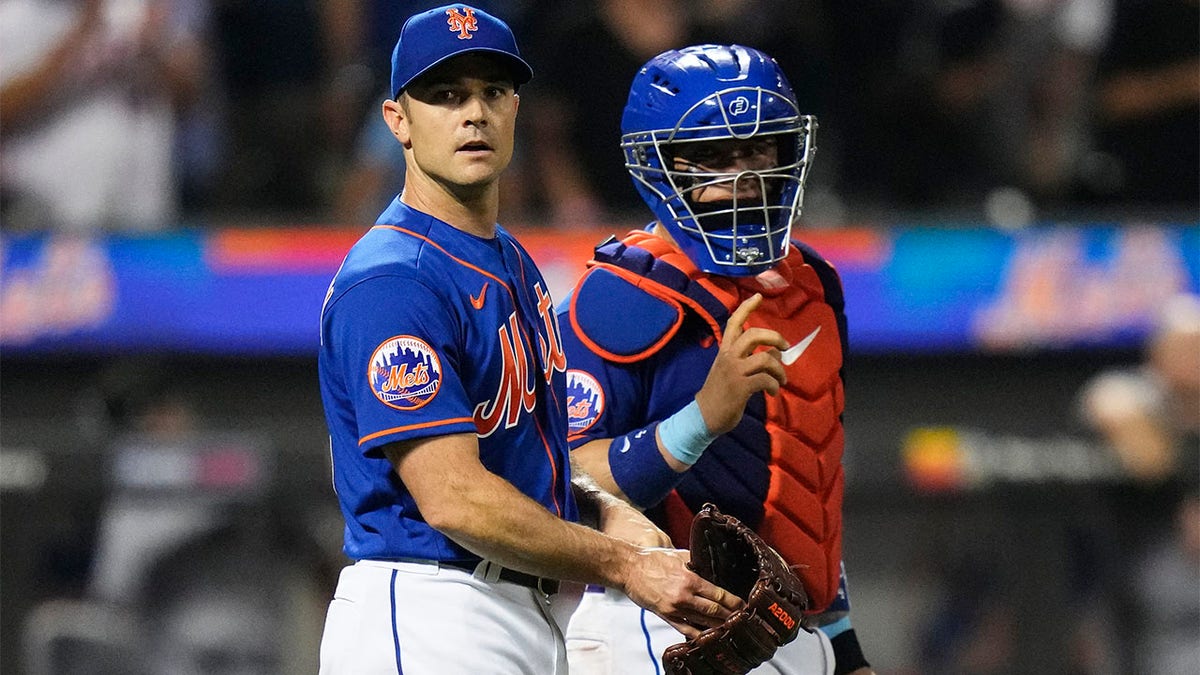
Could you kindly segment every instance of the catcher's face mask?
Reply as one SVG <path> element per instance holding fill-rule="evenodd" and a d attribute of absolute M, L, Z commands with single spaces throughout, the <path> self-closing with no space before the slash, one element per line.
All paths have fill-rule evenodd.
<path fill-rule="evenodd" d="M 760 51 L 744 47 L 704 45 L 665 53 L 651 60 L 636 76 L 623 119 L 622 149 L 637 189 L 685 253 L 705 272 L 744 277 L 762 272 L 787 256 L 791 226 L 799 217 L 807 175 L 814 152 L 815 117 L 799 114 L 790 86 L 774 61 Z"/>

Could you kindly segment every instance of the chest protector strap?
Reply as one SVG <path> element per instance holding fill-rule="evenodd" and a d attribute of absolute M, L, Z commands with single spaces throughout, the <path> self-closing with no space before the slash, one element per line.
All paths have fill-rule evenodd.
<path fill-rule="evenodd" d="M 685 256 L 661 238 L 642 231 L 633 231 L 623 241 L 612 238 L 598 246 L 587 271 L 576 287 L 570 303 L 569 316 L 575 330 L 587 347 L 598 355 L 617 363 L 630 363 L 646 359 L 667 344 L 682 324 L 686 309 L 690 309 L 708 324 L 717 340 L 721 338 L 724 325 L 737 301 L 736 293 L 723 290 L 715 285 Z"/>

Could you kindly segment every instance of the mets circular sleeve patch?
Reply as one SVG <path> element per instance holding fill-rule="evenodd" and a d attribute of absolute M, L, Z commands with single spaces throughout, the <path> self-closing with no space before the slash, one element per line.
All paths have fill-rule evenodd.
<path fill-rule="evenodd" d="M 581 370 L 569 369 L 566 374 L 567 380 L 567 393 L 569 432 L 571 435 L 582 433 L 594 425 L 604 411 L 605 403 L 604 393 L 598 381 L 590 374 Z"/>
<path fill-rule="evenodd" d="M 390 338 L 378 346 L 373 352 L 369 361 L 367 379 L 376 398 L 387 406 L 400 410 L 414 410 L 422 407 L 434 398 L 442 384 L 442 370 L 438 354 L 424 341 L 414 336 L 403 335 Z"/>

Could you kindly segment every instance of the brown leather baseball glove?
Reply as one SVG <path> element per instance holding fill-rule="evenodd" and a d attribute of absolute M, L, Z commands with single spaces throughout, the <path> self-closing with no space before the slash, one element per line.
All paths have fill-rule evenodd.
<path fill-rule="evenodd" d="M 666 673 L 696 675 L 743 675 L 771 658 L 779 647 L 793 641 L 800 631 L 802 614 L 807 608 L 808 598 L 801 581 L 776 551 L 763 541 L 759 535 L 734 517 L 720 513 L 714 505 L 707 503 L 694 518 L 690 534 L 691 568 L 705 579 L 741 597 L 746 604 L 721 625 L 706 629 L 695 638 L 669 647 L 662 656 Z"/>

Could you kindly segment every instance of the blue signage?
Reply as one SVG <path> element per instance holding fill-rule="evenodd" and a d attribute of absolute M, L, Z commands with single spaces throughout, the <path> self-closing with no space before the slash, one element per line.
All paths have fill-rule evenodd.
<path fill-rule="evenodd" d="M 1051 225 L 1008 233 L 988 228 L 863 228 L 797 233 L 832 261 L 845 285 L 851 349 L 857 353 L 1002 352 L 1037 350 L 1137 347 L 1153 327 L 1159 310 L 1175 295 L 1200 293 L 1200 223 Z M 66 352 L 95 354 L 145 351 L 303 356 L 316 354 L 319 312 L 330 278 L 362 230 L 300 228 L 184 231 L 145 236 L 9 235 L 0 236 L 0 347 L 6 355 Z M 554 232 L 516 231 L 542 268 L 556 298 L 563 298 L 594 245 L 610 231 Z"/>

